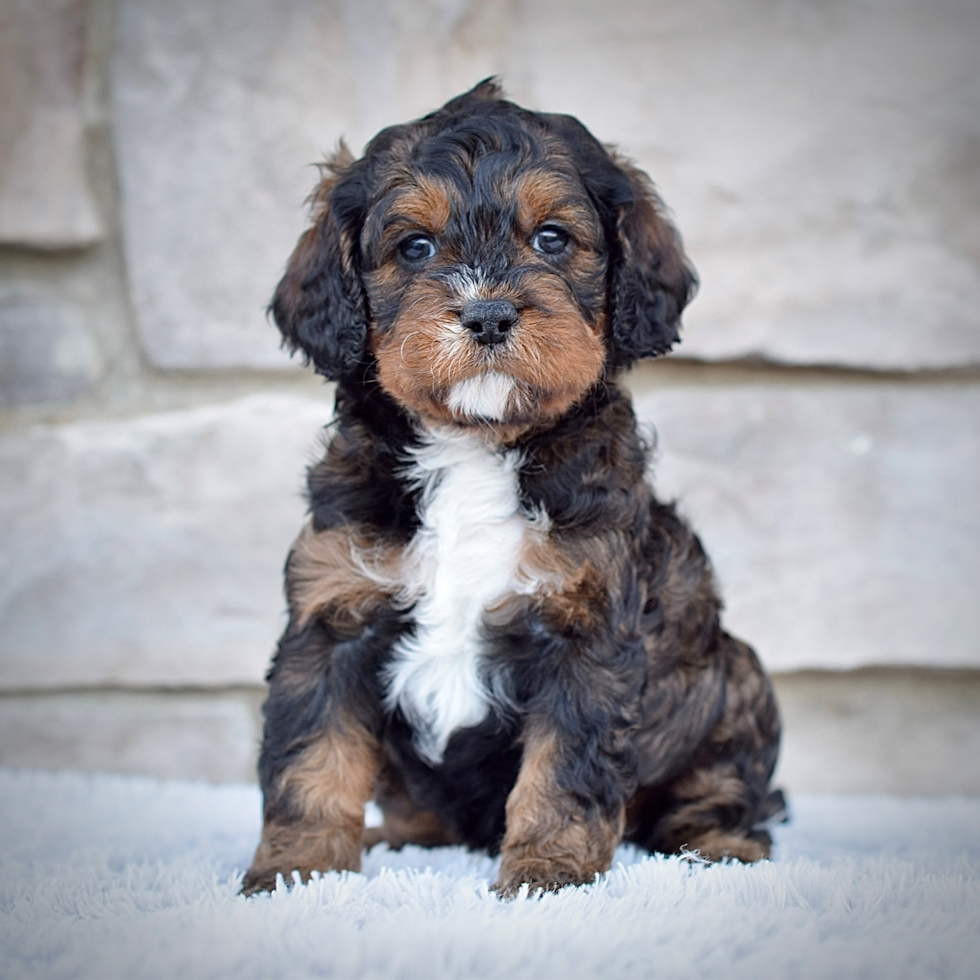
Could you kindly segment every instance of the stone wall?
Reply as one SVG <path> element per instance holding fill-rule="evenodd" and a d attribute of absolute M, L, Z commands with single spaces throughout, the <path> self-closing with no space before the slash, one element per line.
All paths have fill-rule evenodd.
<path fill-rule="evenodd" d="M 677 353 L 630 376 L 642 420 L 657 430 L 656 483 L 697 525 L 715 561 L 733 628 L 751 640 L 778 678 L 788 725 L 783 779 L 793 787 L 980 792 L 973 747 L 980 743 L 980 455 L 980 73 L 976 66 L 980 6 L 969 1 L 658 0 L 278 0 L 6 0 L 0 7 L 0 763 L 107 768 L 214 779 L 248 778 L 253 765 L 263 669 L 283 620 L 279 570 L 303 515 L 302 475 L 330 415 L 331 392 L 282 353 L 262 310 L 299 230 L 316 163 L 344 136 L 356 150 L 378 127 L 422 114 L 490 73 L 500 73 L 511 96 L 529 106 L 571 113 L 648 168 L 673 212 L 703 282 Z"/>

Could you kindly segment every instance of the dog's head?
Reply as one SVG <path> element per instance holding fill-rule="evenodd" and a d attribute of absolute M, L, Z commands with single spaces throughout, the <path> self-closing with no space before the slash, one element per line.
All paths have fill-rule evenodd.
<path fill-rule="evenodd" d="M 523 427 L 553 420 L 566 412 L 609 371 L 667 351 L 678 340 L 678 319 L 695 286 L 694 275 L 648 177 L 605 149 L 574 117 L 530 112 L 502 99 L 496 82 L 489 79 L 422 120 L 382 130 L 356 162 L 343 148 L 328 165 L 313 198 L 314 225 L 301 237 L 270 307 L 289 348 L 302 350 L 323 376 L 338 380 L 374 377 L 396 401 L 428 422 Z"/>

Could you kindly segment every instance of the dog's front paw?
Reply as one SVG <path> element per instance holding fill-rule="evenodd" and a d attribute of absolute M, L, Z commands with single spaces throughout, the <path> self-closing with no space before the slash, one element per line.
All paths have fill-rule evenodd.
<path fill-rule="evenodd" d="M 250 869 L 243 878 L 240 894 L 247 897 L 260 892 L 269 892 L 274 891 L 277 885 L 277 878 L 278 872 L 266 870 Z"/>
<path fill-rule="evenodd" d="M 566 865 L 556 861 L 539 860 L 520 863 L 503 862 L 497 881 L 491 888 L 500 898 L 509 899 L 516 897 L 523 885 L 527 885 L 529 893 L 561 890 L 563 887 L 592 883 L 600 869 L 591 869 L 580 866 Z"/>
<path fill-rule="evenodd" d="M 258 892 L 276 890 L 277 875 L 282 874 L 287 885 L 291 885 L 297 873 L 302 882 L 308 882 L 314 872 L 326 873 L 330 871 L 359 871 L 361 862 L 361 828 L 342 828 L 311 824 L 278 824 L 268 821 L 263 828 L 263 835 L 250 867 L 243 880 L 241 894 L 248 895 Z"/>

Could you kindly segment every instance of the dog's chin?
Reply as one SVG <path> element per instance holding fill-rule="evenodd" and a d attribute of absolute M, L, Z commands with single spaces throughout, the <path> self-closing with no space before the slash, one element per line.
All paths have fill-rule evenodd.
<path fill-rule="evenodd" d="M 439 384 L 437 379 L 387 369 L 385 362 L 380 361 L 379 383 L 386 394 L 424 426 L 478 429 L 505 442 L 512 441 L 528 431 L 554 423 L 584 397 L 598 379 L 586 378 L 587 384 L 567 383 L 553 388 L 541 386 L 506 370 L 487 369 L 446 386 Z"/>
<path fill-rule="evenodd" d="M 521 399 L 516 380 L 509 375 L 495 371 L 488 371 L 452 385 L 446 400 L 446 406 L 456 420 L 463 424 L 470 422 L 505 423 L 519 412 Z"/>

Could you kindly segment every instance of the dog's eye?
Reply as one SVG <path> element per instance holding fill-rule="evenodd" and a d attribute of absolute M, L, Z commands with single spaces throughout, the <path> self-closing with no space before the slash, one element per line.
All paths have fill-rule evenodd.
<path fill-rule="evenodd" d="M 562 229 L 554 226 L 547 226 L 540 229 L 534 236 L 531 243 L 533 248 L 540 253 L 548 255 L 556 255 L 565 250 L 569 241 L 569 234 Z"/>
<path fill-rule="evenodd" d="M 403 258 L 411 262 L 419 262 L 432 257 L 436 251 L 435 243 L 428 237 L 416 235 L 406 239 L 399 246 L 399 251 Z"/>

